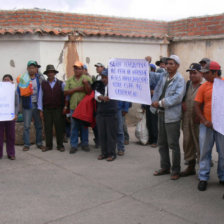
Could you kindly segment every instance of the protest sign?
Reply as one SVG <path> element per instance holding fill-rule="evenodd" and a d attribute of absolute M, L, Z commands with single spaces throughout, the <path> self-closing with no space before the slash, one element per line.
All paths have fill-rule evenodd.
<path fill-rule="evenodd" d="M 109 61 L 108 72 L 109 73 L 108 86 L 109 98 L 112 99 L 137 103 L 151 105 L 151 100 L 149 80 L 149 65 L 147 61 L 142 59 L 122 59 L 114 58 Z"/>
<path fill-rule="evenodd" d="M 224 103 L 223 99 L 224 93 L 224 80 L 218 79 L 216 78 L 214 81 L 213 87 L 212 98 L 212 121 L 214 130 L 224 135 Z"/>
<path fill-rule="evenodd" d="M 9 82 L 0 82 L 0 121 L 9 121 L 15 118 L 15 84 L 13 84 Z"/>

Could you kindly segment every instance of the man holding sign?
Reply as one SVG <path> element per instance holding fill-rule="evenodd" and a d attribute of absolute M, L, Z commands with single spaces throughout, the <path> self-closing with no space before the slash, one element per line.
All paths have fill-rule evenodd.
<path fill-rule="evenodd" d="M 182 111 L 181 110 L 182 100 L 185 93 L 185 83 L 184 79 L 181 74 L 177 71 L 179 67 L 180 63 L 179 57 L 175 55 L 172 55 L 167 59 L 166 64 L 167 72 L 161 73 L 161 77 L 156 86 L 152 100 L 152 112 L 155 112 L 155 108 L 158 113 L 158 141 L 159 149 L 161 160 L 161 168 L 153 174 L 156 176 L 167 174 L 169 174 L 171 166 L 169 153 L 169 149 L 172 149 L 172 167 L 171 180 L 177 180 L 180 176 L 180 148 L 179 144 L 180 130 L 180 123 Z M 149 75 L 152 76 L 156 74 L 156 73 Z"/>
<path fill-rule="evenodd" d="M 209 61 L 201 70 L 203 77 L 208 81 L 201 85 L 199 89 L 195 98 L 195 108 L 197 115 L 200 119 L 200 131 L 199 138 L 200 148 L 199 179 L 200 181 L 198 185 L 198 190 L 203 191 L 207 190 L 207 182 L 209 178 L 210 169 L 211 161 L 211 155 L 214 144 L 216 142 L 217 151 L 219 155 L 218 164 L 218 175 L 220 182 L 220 184 L 224 184 L 224 135 L 213 129 L 212 116 L 212 96 L 214 91 L 213 84 L 215 79 L 221 79 L 221 68 L 219 64 L 214 61 Z"/>

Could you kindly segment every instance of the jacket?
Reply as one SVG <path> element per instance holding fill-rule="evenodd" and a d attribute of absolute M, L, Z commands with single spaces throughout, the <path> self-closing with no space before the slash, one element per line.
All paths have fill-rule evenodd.
<path fill-rule="evenodd" d="M 19 95 L 21 98 L 22 106 L 25 109 L 32 109 L 32 101 L 31 96 L 26 96 L 28 97 L 22 96 L 21 97 L 20 91 L 20 89 L 18 85 L 17 87 L 17 91 Z M 36 74 L 37 87 L 38 91 L 37 90 L 37 95 L 38 97 L 39 93 L 40 86 L 43 80 L 45 80 L 44 76 L 39 74 Z"/>
<path fill-rule="evenodd" d="M 96 102 L 94 98 L 94 91 L 92 91 L 90 95 L 86 95 L 80 102 L 77 106 L 72 115 L 73 118 L 81 121 L 84 125 L 85 126 L 91 126 L 92 128 L 94 127 L 96 123 L 95 120 L 95 116 L 94 116 L 96 108 Z"/>
<path fill-rule="evenodd" d="M 165 123 L 169 123 L 176 122 L 181 120 L 182 110 L 182 100 L 184 96 L 186 86 L 185 81 L 181 74 L 177 72 L 168 86 L 165 93 L 164 102 Z M 160 99 L 160 97 L 163 91 L 164 86 L 169 75 L 168 72 L 163 72 L 165 73 L 160 73 L 160 78 L 156 86 L 152 100 L 152 102 L 161 100 Z M 156 108 L 150 107 L 150 110 L 154 113 L 156 112 Z M 158 73 L 150 73 L 150 76 L 158 75 Z"/>

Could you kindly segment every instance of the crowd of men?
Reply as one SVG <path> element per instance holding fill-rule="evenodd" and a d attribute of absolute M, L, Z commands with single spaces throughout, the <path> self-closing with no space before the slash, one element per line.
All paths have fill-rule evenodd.
<path fill-rule="evenodd" d="M 17 90 L 22 106 L 24 125 L 24 151 L 28 151 L 30 147 L 30 126 L 33 119 L 36 131 L 36 144 L 38 148 L 45 152 L 53 149 L 53 125 L 55 129 L 57 151 L 65 151 L 63 143 L 66 137 L 70 137 L 70 154 L 76 153 L 80 143 L 82 150 L 89 151 L 89 127 L 93 128 L 95 147 L 102 150 L 97 160 L 113 161 L 117 155 L 123 156 L 125 151 L 125 145 L 129 144 L 129 136 L 125 118 L 132 103 L 113 100 L 108 97 L 108 71 L 102 63 L 96 63 L 97 76 L 90 76 L 86 65 L 79 61 L 74 62 L 74 75 L 64 82 L 56 78 L 57 71 L 53 65 L 47 65 L 45 72 L 47 79 L 38 71 L 41 65 L 32 60 L 27 63 L 27 74 L 17 78 L 18 85 Z M 150 88 L 152 99 L 152 105 L 142 105 L 146 115 L 149 134 L 149 143 L 153 148 L 158 146 L 160 155 L 160 168 L 154 172 L 154 176 L 170 174 L 172 180 L 196 174 L 195 164 L 199 164 L 198 176 L 199 180 L 198 189 L 202 191 L 206 190 L 212 163 L 212 149 L 215 142 L 219 158 L 217 171 L 220 184 L 224 184 L 224 136 L 213 129 L 211 115 L 212 95 L 213 83 L 215 78 L 221 79 L 221 68 L 218 63 L 207 58 L 203 58 L 199 63 L 192 63 L 186 71 L 189 72 L 189 81 L 185 82 L 184 78 L 178 71 L 180 60 L 178 56 L 172 55 L 167 58 L 163 57 L 155 63 L 158 67 L 151 63 L 151 56 L 144 58 L 149 62 L 150 70 L 149 74 L 150 80 Z M 187 167 L 181 171 L 181 157 L 179 141 L 182 124 L 184 157 Z M 9 159 L 16 159 L 12 143 L 16 139 L 8 137 L 7 142 L 7 151 Z M 8 122 L 0 122 L 0 136 L 1 144 L 0 157 L 2 157 L 4 128 L 8 132 Z M 46 146 L 42 142 L 42 124 L 44 124 L 45 140 Z M 10 75 L 5 75 L 2 81 L 14 81 Z M 16 117 L 12 124 L 11 129 L 15 128 Z M 19 109 L 16 101 L 16 115 Z M 170 149 L 173 153 L 170 159 Z M 32 90 L 29 92 L 30 85 Z"/>

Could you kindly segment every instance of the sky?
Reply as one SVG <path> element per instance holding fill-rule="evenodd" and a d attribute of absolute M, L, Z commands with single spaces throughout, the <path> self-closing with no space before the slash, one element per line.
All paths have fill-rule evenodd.
<path fill-rule="evenodd" d="M 0 10 L 27 9 L 31 9 L 35 8 L 44 9 L 55 11 L 61 11 L 66 12 L 87 14 L 102 15 L 121 17 L 128 17 L 144 19 L 155 20 L 171 21 L 184 18 L 218 14 L 224 13 L 224 0 L 214 0 L 210 1 L 202 0 L 0 0 Z"/>

